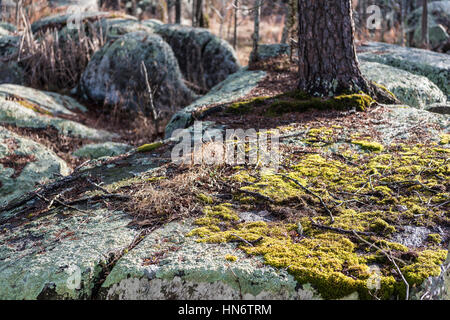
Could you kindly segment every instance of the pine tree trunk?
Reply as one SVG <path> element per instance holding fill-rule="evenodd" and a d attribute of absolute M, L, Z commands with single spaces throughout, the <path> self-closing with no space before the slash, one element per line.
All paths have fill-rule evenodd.
<path fill-rule="evenodd" d="M 260 38 L 260 18 L 261 12 L 262 0 L 256 0 L 255 2 L 254 15 L 254 32 L 252 36 L 253 45 L 250 59 L 250 63 L 254 63 L 258 61 L 259 59 L 258 50 L 258 46 Z"/>
<path fill-rule="evenodd" d="M 344 92 L 356 92 L 363 91 L 367 93 L 372 92 L 367 81 L 363 77 L 359 68 L 359 63 L 357 59 L 354 41 L 354 25 L 352 17 L 352 9 L 351 0 L 336 0 L 332 1 L 326 0 L 298 0 L 299 6 L 299 89 L 314 95 L 329 96 Z"/>
<path fill-rule="evenodd" d="M 181 20 L 182 6 L 182 0 L 176 0 L 175 9 L 175 23 L 177 24 L 181 24 Z"/>
<path fill-rule="evenodd" d="M 236 51 L 237 45 L 237 37 L 238 19 L 238 12 L 239 2 L 238 0 L 234 0 L 234 24 L 233 41 L 233 47 Z"/>
<path fill-rule="evenodd" d="M 422 19 L 422 27 L 421 25 L 422 31 L 422 45 L 424 48 L 428 48 L 429 43 L 428 24 L 428 0 L 423 0 L 422 2 L 423 6 Z"/>

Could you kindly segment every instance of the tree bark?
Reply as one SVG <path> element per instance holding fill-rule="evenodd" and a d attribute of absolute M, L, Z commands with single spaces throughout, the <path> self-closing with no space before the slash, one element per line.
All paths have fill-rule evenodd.
<path fill-rule="evenodd" d="M 254 32 L 252 36 L 253 45 L 250 59 L 250 63 L 254 63 L 258 61 L 259 59 L 258 48 L 259 50 L 260 30 L 260 18 L 261 12 L 262 0 L 257 0 L 255 1 L 254 24 Z"/>
<path fill-rule="evenodd" d="M 372 94 L 371 87 L 363 76 L 359 68 L 354 41 L 354 23 L 352 17 L 352 9 L 351 0 L 298 0 L 299 6 L 299 75 L 300 79 L 299 89 L 316 96 L 329 96 L 346 92 L 357 92 L 361 91 Z"/>
<path fill-rule="evenodd" d="M 182 0 L 176 0 L 175 7 L 175 23 L 177 24 L 181 24 L 181 20 L 182 6 Z"/>
<path fill-rule="evenodd" d="M 239 0 L 234 0 L 234 24 L 233 41 L 233 47 L 236 51 L 237 45 L 237 38 L 238 20 L 238 14 Z"/>
<path fill-rule="evenodd" d="M 422 2 L 423 6 L 422 17 L 422 27 L 421 25 L 422 31 L 422 45 L 424 48 L 428 48 L 429 42 L 428 23 L 428 0 L 423 0 Z"/>

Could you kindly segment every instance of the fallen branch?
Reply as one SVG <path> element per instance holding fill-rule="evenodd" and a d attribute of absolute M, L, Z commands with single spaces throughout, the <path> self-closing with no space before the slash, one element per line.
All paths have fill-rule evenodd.
<path fill-rule="evenodd" d="M 358 239 L 367 244 L 377 249 L 385 255 L 389 261 L 393 263 L 393 264 L 397 270 L 406 286 L 406 300 L 409 300 L 409 284 L 395 261 L 396 260 L 403 263 L 403 264 L 407 264 L 404 261 L 398 258 L 394 257 L 389 253 L 372 243 L 364 239 L 360 236 L 354 231 L 353 232 L 353 233 Z"/>
<path fill-rule="evenodd" d="M 328 226 L 317 223 L 311 218 L 310 219 L 313 227 L 320 229 L 327 230 L 343 234 L 348 234 L 353 235 L 355 231 L 358 234 L 366 236 L 371 236 L 376 235 L 372 232 L 366 232 L 351 230 L 347 230 L 340 228 Z"/>
<path fill-rule="evenodd" d="M 250 241 L 246 240 L 243 238 L 235 234 L 230 234 L 233 236 L 239 239 L 237 241 L 243 242 L 250 246 L 254 246 L 254 245 L 259 242 L 264 238 L 262 237 L 261 237 L 253 241 Z"/>
<path fill-rule="evenodd" d="M 277 174 L 293 182 L 304 190 L 311 195 L 317 198 L 320 202 L 329 215 L 331 220 L 331 223 L 334 223 L 334 217 L 331 211 L 325 203 L 321 197 L 305 186 L 303 185 L 297 180 L 286 175 L 282 174 Z"/>
<path fill-rule="evenodd" d="M 274 203 L 275 201 L 269 197 L 263 195 L 259 193 L 241 189 L 231 185 L 223 181 L 221 181 L 219 182 L 231 189 L 234 189 L 238 191 L 239 192 L 244 193 L 259 199 L 270 202 L 270 203 Z"/>
<path fill-rule="evenodd" d="M 42 200 L 48 203 L 49 203 L 48 210 L 53 204 L 53 202 L 56 202 L 61 205 L 70 209 L 74 210 L 87 214 L 89 214 L 89 212 L 75 207 L 65 203 L 65 202 L 58 200 L 58 194 L 54 199 L 50 200 L 48 199 L 38 193 L 35 195 Z"/>

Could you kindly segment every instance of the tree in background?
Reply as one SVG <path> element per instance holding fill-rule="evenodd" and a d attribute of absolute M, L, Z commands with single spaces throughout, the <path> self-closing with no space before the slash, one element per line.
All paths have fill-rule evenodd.
<path fill-rule="evenodd" d="M 327 96 L 342 92 L 356 92 L 360 91 L 371 92 L 368 82 L 362 75 L 356 55 L 354 40 L 354 26 L 352 18 L 352 7 L 351 0 L 338 0 L 334 1 L 322 0 L 311 1 L 307 0 L 298 0 L 299 6 L 299 74 L 300 78 L 299 89 L 315 95 Z"/>
<path fill-rule="evenodd" d="M 354 33 L 354 23 L 352 17 L 352 0 L 337 0 L 333 1 L 325 0 L 298 0 L 299 14 L 299 54 L 299 89 L 315 96 L 330 96 L 342 93 L 355 93 L 362 92 L 366 93 L 382 102 L 393 102 L 391 97 L 384 91 L 377 86 L 365 79 L 360 70 L 356 53 Z"/>
<path fill-rule="evenodd" d="M 422 24 L 421 28 L 422 32 L 421 37 L 422 43 L 422 47 L 427 48 L 429 47 L 429 43 L 428 16 L 428 0 L 423 0 L 422 5 L 423 10 L 422 11 Z"/>

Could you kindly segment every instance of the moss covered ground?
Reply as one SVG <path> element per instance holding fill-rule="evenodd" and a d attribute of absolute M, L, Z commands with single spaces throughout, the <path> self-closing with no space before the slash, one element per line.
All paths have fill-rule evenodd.
<path fill-rule="evenodd" d="M 202 242 L 211 243 L 238 242 L 241 249 L 250 255 L 262 256 L 266 264 L 287 270 L 302 284 L 311 283 L 324 298 L 341 298 L 357 291 L 360 298 L 371 299 L 406 298 L 406 281 L 409 287 L 408 293 L 429 277 L 439 275 L 441 265 L 447 256 L 449 213 L 449 186 L 450 164 L 444 135 L 440 142 L 425 144 L 398 144 L 384 145 L 379 142 L 359 138 L 359 133 L 335 149 L 328 147 L 338 140 L 339 126 L 311 128 L 301 139 L 304 145 L 315 147 L 314 151 L 301 153 L 283 152 L 283 163 L 279 171 L 262 171 L 255 167 L 242 166 L 234 167 L 221 179 L 234 186 L 233 199 L 227 203 L 211 194 L 202 194 L 199 198 L 203 206 L 204 215 L 196 220 L 197 227 L 188 234 Z M 410 244 L 402 239 L 409 237 L 404 231 L 406 226 L 416 228 L 426 228 L 430 232 L 419 246 Z M 256 212 L 263 210 L 271 211 L 272 221 L 243 221 L 240 217 L 240 212 Z"/>

